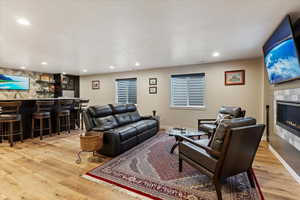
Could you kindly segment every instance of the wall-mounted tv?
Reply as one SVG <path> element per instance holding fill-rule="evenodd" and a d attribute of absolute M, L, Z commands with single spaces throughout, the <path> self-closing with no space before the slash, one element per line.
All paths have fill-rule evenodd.
<path fill-rule="evenodd" d="M 29 88 L 29 79 L 28 77 L 18 76 L 8 75 L 0 74 L 0 90 L 28 90 Z"/>
<path fill-rule="evenodd" d="M 268 40 L 263 47 L 264 55 L 264 60 L 268 75 L 269 80 L 271 84 L 275 84 L 300 78 L 300 68 L 298 51 L 296 43 L 290 18 L 290 16 L 286 16 Z"/>

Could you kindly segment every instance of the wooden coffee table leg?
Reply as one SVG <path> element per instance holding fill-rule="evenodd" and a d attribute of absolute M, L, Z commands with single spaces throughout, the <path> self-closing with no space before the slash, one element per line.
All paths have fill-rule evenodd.
<path fill-rule="evenodd" d="M 179 145 L 179 142 L 177 140 L 176 142 L 172 147 L 170 153 L 172 154 L 177 146 Z"/>
<path fill-rule="evenodd" d="M 172 155 L 175 149 L 179 144 L 180 140 L 179 142 L 179 137 L 175 136 L 176 143 L 175 141 L 175 143 L 172 147 L 170 151 L 170 152 Z"/>

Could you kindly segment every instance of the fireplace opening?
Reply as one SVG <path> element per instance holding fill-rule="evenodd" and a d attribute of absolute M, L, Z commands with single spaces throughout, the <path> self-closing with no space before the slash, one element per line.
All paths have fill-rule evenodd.
<path fill-rule="evenodd" d="M 277 101 L 277 118 L 276 123 L 281 127 L 286 129 L 290 132 L 300 137 L 300 102 L 282 101 Z"/>

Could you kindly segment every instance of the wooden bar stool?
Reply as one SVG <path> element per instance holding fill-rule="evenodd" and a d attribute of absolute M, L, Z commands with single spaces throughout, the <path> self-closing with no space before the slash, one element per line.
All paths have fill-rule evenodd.
<path fill-rule="evenodd" d="M 20 136 L 20 139 L 22 143 L 23 141 L 23 133 L 22 118 L 20 114 L 19 113 L 19 109 L 21 105 L 21 101 L 16 101 L 12 102 L 0 102 L 0 141 L 2 144 L 2 140 L 8 138 L 11 148 L 14 144 L 14 136 Z"/>
<path fill-rule="evenodd" d="M 51 115 L 51 111 L 53 107 L 54 103 L 53 101 L 36 101 L 36 103 L 37 111 L 32 114 L 32 121 L 31 134 L 31 138 L 34 138 L 34 135 L 35 131 L 39 131 L 40 135 L 40 140 L 44 139 L 43 138 L 43 132 L 46 130 L 48 130 L 50 136 L 52 136 L 52 132 Z M 36 127 L 36 123 L 35 122 L 37 119 L 39 122 L 39 127 Z M 48 120 L 48 127 L 44 126 L 44 122 L 47 122 Z"/>
<path fill-rule="evenodd" d="M 81 128 L 83 131 L 84 122 L 82 113 L 87 109 L 89 101 L 89 99 L 80 99 L 80 114 L 81 124 Z"/>
<path fill-rule="evenodd" d="M 70 111 L 72 108 L 73 104 L 73 100 L 67 99 L 62 99 L 58 101 L 57 121 L 57 127 L 58 133 L 59 135 L 62 127 L 70 133 Z"/>

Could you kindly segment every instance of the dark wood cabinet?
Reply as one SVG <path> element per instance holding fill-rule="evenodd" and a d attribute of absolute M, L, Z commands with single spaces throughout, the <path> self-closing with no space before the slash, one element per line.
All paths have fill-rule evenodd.
<path fill-rule="evenodd" d="M 63 90 L 69 90 L 74 91 L 74 97 L 79 97 L 80 93 L 79 88 L 79 76 L 73 75 L 72 75 L 54 74 L 54 79 L 55 83 L 54 86 L 55 90 L 54 95 L 55 98 L 64 96 L 63 95 Z"/>

